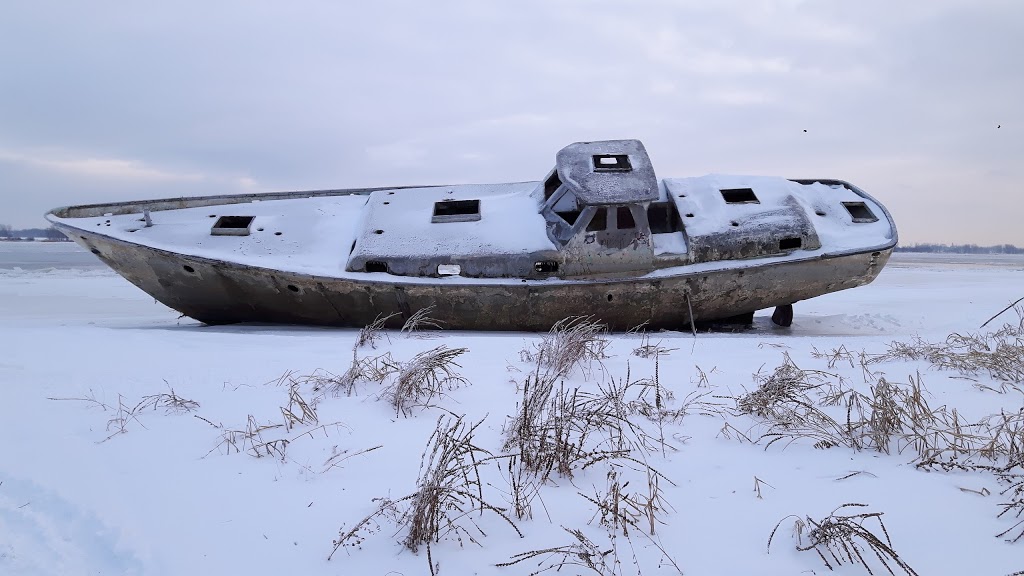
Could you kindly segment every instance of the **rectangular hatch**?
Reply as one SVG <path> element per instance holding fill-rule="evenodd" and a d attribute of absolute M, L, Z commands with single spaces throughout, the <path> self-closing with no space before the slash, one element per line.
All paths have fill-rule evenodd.
<path fill-rule="evenodd" d="M 249 236 L 250 232 L 250 226 L 255 217 L 251 216 L 220 216 L 213 225 L 211 229 L 211 235 Z"/>
<path fill-rule="evenodd" d="M 441 201 L 435 202 L 431 222 L 434 223 L 466 222 L 473 221 L 477 221 L 481 219 L 479 198 L 470 200 L 457 200 Z"/>

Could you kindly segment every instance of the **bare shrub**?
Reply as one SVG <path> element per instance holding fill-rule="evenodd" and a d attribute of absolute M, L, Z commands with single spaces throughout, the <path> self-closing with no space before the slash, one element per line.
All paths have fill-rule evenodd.
<path fill-rule="evenodd" d="M 484 499 L 479 467 L 493 457 L 489 452 L 475 444 L 473 436 L 482 421 L 468 426 L 461 417 L 452 418 L 440 417 L 422 458 L 416 492 L 396 500 L 382 499 L 377 509 L 346 531 L 343 527 L 340 531 L 328 560 L 340 549 L 362 539 L 367 531 L 372 530 L 379 520 L 390 520 L 406 532 L 401 544 L 414 553 L 422 546 L 426 547 L 428 564 L 431 574 L 436 574 L 436 566 L 432 559 L 431 545 L 446 537 L 457 537 L 460 543 L 466 541 L 479 545 L 477 538 L 486 535 L 474 519 L 475 515 L 492 514 L 506 521 L 521 538 L 522 534 L 503 508 L 492 505 Z"/>
<path fill-rule="evenodd" d="M 397 375 L 392 383 L 385 387 L 381 394 L 395 409 L 396 413 L 409 415 L 413 407 L 430 405 L 432 401 L 442 397 L 447 392 L 469 382 L 455 370 L 462 367 L 454 360 L 468 351 L 467 347 L 450 349 L 443 345 L 431 350 L 419 353 L 408 362 L 392 364 L 389 369 Z"/>
<path fill-rule="evenodd" d="M 768 552 L 777 530 L 787 518 L 795 518 L 793 530 L 797 540 L 795 547 L 799 551 L 815 551 L 830 572 L 842 564 L 860 565 L 870 574 L 874 574 L 870 563 L 865 558 L 864 552 L 870 551 L 892 576 L 896 576 L 890 563 L 909 576 L 918 575 L 895 551 L 881 517 L 885 513 L 879 512 L 867 512 L 844 514 L 838 512 L 853 508 L 863 508 L 865 504 L 843 504 L 826 517 L 818 521 L 808 516 L 802 518 L 791 516 L 780 520 L 771 533 L 768 540 Z M 875 533 L 865 528 L 864 523 L 869 520 L 877 522 L 885 541 Z M 804 531 L 808 542 L 804 544 Z"/>

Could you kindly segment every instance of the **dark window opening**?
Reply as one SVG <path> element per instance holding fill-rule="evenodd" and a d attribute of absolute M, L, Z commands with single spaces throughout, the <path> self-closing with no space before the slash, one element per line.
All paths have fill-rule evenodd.
<path fill-rule="evenodd" d="M 735 189 L 721 189 L 720 191 L 726 202 L 731 204 L 736 203 L 759 203 L 758 199 L 751 188 L 737 188 Z"/>
<path fill-rule="evenodd" d="M 551 176 L 545 181 L 544 188 L 544 196 L 545 200 L 549 199 L 557 190 L 561 185 L 562 183 L 556 171 L 551 174 Z"/>
<path fill-rule="evenodd" d="M 548 260 L 536 262 L 534 267 L 536 272 L 541 274 L 548 273 L 554 273 L 558 272 L 559 266 L 558 261 Z"/>
<path fill-rule="evenodd" d="M 619 206 L 617 209 L 617 223 L 616 225 L 617 229 L 631 229 L 637 227 L 629 206 Z"/>
<path fill-rule="evenodd" d="M 388 272 L 388 266 L 386 262 L 382 261 L 371 261 L 373 260 L 365 262 L 364 269 L 367 272 Z"/>
<path fill-rule="evenodd" d="M 581 213 L 581 211 L 577 210 L 572 210 L 568 211 L 560 211 L 555 213 L 571 226 L 575 224 Z"/>
<path fill-rule="evenodd" d="M 253 216 L 221 216 L 216 220 L 211 229 L 211 235 L 233 235 L 246 236 L 250 233 L 249 228 L 254 218 Z"/>
<path fill-rule="evenodd" d="M 605 231 L 607 227 L 607 210 L 604 208 L 597 208 L 592 218 L 587 227 L 587 231 Z"/>
<path fill-rule="evenodd" d="M 674 203 L 670 202 L 663 203 L 653 203 L 649 205 L 647 213 L 652 234 L 680 232 L 684 229 L 677 209 Z"/>
<path fill-rule="evenodd" d="M 593 164 L 595 172 L 630 172 L 632 169 L 628 155 L 616 155 L 607 154 L 603 155 L 593 155 Z"/>
<path fill-rule="evenodd" d="M 864 202 L 843 202 L 843 205 L 850 214 L 854 222 L 861 223 L 874 222 L 878 220 L 878 219 L 866 205 Z"/>
<path fill-rule="evenodd" d="M 480 202 L 477 198 L 473 200 L 455 200 L 435 202 L 433 211 L 432 220 L 433 223 L 474 221 L 480 220 Z"/>
<path fill-rule="evenodd" d="M 781 239 L 779 243 L 779 247 L 780 251 L 797 249 L 801 248 L 802 244 L 802 239 L 799 237 L 795 237 L 793 238 L 787 238 Z"/>

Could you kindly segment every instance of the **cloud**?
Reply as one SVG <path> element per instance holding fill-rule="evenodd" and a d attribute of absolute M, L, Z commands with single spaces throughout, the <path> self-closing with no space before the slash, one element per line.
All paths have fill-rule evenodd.
<path fill-rule="evenodd" d="M 834 176 L 865 184 L 885 203 L 928 205 L 934 197 L 954 202 L 972 181 L 987 190 L 976 211 L 990 220 L 963 219 L 956 226 L 935 227 L 916 209 L 897 213 L 905 241 L 1024 242 L 1024 232 L 1006 216 L 1024 172 L 1018 158 L 1024 155 L 1024 76 L 1013 73 L 1024 50 L 1024 4 L 1008 0 L 826 3 L 795 0 L 638 0 L 625 4 L 608 0 L 524 0 L 512 4 L 454 0 L 426 3 L 392 0 L 344 5 L 323 0 L 227 0 L 213 4 L 189 0 L 151 7 L 105 0 L 85 5 L 42 0 L 9 8 L 0 22 L 0 68 L 5 71 L 0 107 L 3 146 L 0 190 L 24 190 L 1 198 L 0 219 L 36 222 L 41 204 L 106 200 L 106 194 L 130 195 L 227 193 L 233 191 L 541 179 L 560 147 L 575 140 L 642 138 L 661 177 L 723 172 Z M 932 182 L 928 187 L 900 185 L 916 178 Z"/>
<path fill-rule="evenodd" d="M 38 169 L 65 173 L 69 175 L 82 177 L 128 181 L 142 184 L 154 182 L 172 182 L 176 181 L 195 182 L 206 178 L 202 174 L 175 172 L 160 169 L 138 161 L 115 158 L 70 157 L 66 154 L 51 156 L 0 149 L 0 162 L 6 162 L 27 165 Z"/>

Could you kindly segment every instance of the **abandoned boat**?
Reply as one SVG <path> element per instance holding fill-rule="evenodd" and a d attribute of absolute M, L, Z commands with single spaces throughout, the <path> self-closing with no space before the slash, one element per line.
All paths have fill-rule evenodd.
<path fill-rule="evenodd" d="M 247 322 L 363 326 L 390 315 L 394 326 L 423 308 L 450 330 L 545 330 L 569 316 L 592 316 L 618 331 L 637 326 L 687 330 L 695 323 L 727 319 L 751 320 L 754 311 L 775 307 L 774 322 L 789 326 L 794 302 L 871 282 L 883 268 L 897 242 L 897 232 L 888 210 L 861 189 L 840 180 L 715 175 L 658 180 L 642 142 L 635 140 L 572 143 L 557 153 L 555 166 L 541 182 L 287 192 L 153 200 L 56 208 L 46 219 L 130 281 L 172 309 L 207 324 Z"/>

